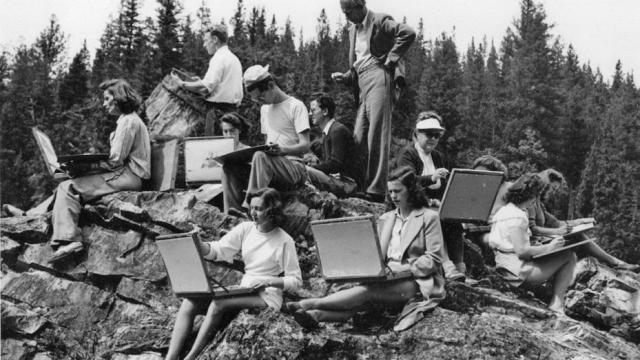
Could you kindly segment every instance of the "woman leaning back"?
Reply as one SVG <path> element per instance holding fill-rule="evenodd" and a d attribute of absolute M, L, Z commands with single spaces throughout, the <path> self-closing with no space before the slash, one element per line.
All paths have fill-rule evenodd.
<path fill-rule="evenodd" d="M 304 328 L 311 329 L 317 327 L 319 322 L 340 322 L 348 320 L 358 311 L 372 304 L 392 305 L 406 304 L 394 327 L 396 331 L 407 329 L 421 319 L 427 311 L 433 309 L 445 296 L 442 267 L 443 251 L 443 241 L 439 218 L 436 212 L 427 208 L 428 201 L 418 182 L 415 172 L 409 167 L 401 167 L 391 173 L 388 182 L 388 194 L 396 209 L 382 215 L 379 220 L 380 238 L 382 253 L 386 255 L 386 263 L 393 272 L 410 270 L 414 278 L 385 282 L 361 284 L 355 287 L 334 293 L 322 298 L 313 298 L 287 303 L 286 309 L 294 313 L 294 317 Z"/>
<path fill-rule="evenodd" d="M 241 287 L 255 287 L 260 289 L 258 295 L 252 295 L 221 299 L 184 299 L 176 318 L 166 359 L 178 359 L 181 353 L 186 339 L 191 330 L 195 316 L 206 309 L 206 315 L 191 349 L 184 359 L 195 359 L 218 329 L 225 315 L 234 310 L 254 308 L 264 309 L 268 307 L 279 310 L 282 306 L 282 290 L 294 290 L 302 285 L 301 273 L 293 239 L 280 226 L 283 218 L 282 211 L 282 203 L 278 192 L 270 188 L 264 188 L 249 194 L 250 214 L 253 221 L 240 223 L 218 241 L 200 243 L 201 251 L 208 260 L 232 262 L 236 254 L 240 254 L 245 265 L 245 273 L 240 283 Z"/>
<path fill-rule="evenodd" d="M 489 238 L 489 242 L 494 251 L 497 270 L 516 287 L 525 284 L 537 285 L 553 278 L 553 295 L 549 306 L 550 310 L 560 313 L 564 313 L 564 296 L 573 279 L 576 262 L 576 256 L 574 252 L 566 250 L 535 259 L 531 257 L 560 248 L 564 245 L 564 239 L 560 237 L 554 238 L 550 243 L 543 245 L 531 245 L 529 223 L 526 209 L 536 198 L 543 184 L 540 178 L 535 174 L 525 174 L 510 186 L 505 197 L 508 203 L 497 211 L 493 218 L 493 223 Z"/>

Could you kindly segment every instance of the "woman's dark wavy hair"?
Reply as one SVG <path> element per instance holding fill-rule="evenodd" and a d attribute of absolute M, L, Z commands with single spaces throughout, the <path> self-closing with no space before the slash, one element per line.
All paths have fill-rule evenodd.
<path fill-rule="evenodd" d="M 394 181 L 398 181 L 406 187 L 408 191 L 408 202 L 412 209 L 418 209 L 424 207 L 428 207 L 429 203 L 429 199 L 426 195 L 424 190 L 419 181 L 414 169 L 409 166 L 403 166 L 392 171 L 388 178 L 388 182 Z"/>
<path fill-rule="evenodd" d="M 102 82 L 99 86 L 102 91 L 108 91 L 113 97 L 116 105 L 121 113 L 125 114 L 129 114 L 137 111 L 141 102 L 141 96 L 132 88 L 128 82 L 122 79 L 110 79 Z"/>
<path fill-rule="evenodd" d="M 506 178 L 508 175 L 508 168 L 498 159 L 493 156 L 489 155 L 483 155 L 474 160 L 472 165 L 472 169 L 481 166 L 486 168 L 490 171 L 499 171 L 504 173 Z"/>
<path fill-rule="evenodd" d="M 527 173 L 518 178 L 509 188 L 505 196 L 506 201 L 515 204 L 521 204 L 528 200 L 537 197 L 544 185 L 541 179 L 537 174 L 531 173 Z"/>
<path fill-rule="evenodd" d="M 266 187 L 248 193 L 247 198 L 247 202 L 250 203 L 253 198 L 258 197 L 262 198 L 264 210 L 267 216 L 271 218 L 272 221 L 276 226 L 281 227 L 284 222 L 283 207 L 283 202 L 282 204 L 280 193 L 276 190 L 272 188 Z"/>
<path fill-rule="evenodd" d="M 220 123 L 225 122 L 232 125 L 235 128 L 240 130 L 240 135 L 246 135 L 247 131 L 248 131 L 249 127 L 245 119 L 236 112 L 231 112 L 224 114 L 220 119 Z"/>

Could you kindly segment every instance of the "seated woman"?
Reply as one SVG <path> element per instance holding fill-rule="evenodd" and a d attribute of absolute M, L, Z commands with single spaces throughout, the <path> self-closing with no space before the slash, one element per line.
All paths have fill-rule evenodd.
<path fill-rule="evenodd" d="M 53 234 L 51 240 L 51 246 L 57 249 L 48 262 L 56 262 L 72 254 L 77 253 L 83 250 L 83 241 L 81 229 L 77 226 L 82 204 L 105 195 L 124 190 L 139 190 L 142 185 L 142 180 L 150 178 L 150 142 L 147 128 L 136 113 L 141 100 L 139 96 L 126 81 L 118 79 L 103 82 L 99 87 L 103 90 L 104 106 L 109 114 L 117 116 L 117 125 L 115 131 L 110 134 L 110 152 L 108 161 L 101 165 L 104 173 L 76 178 L 62 182 L 57 187 L 52 215 Z"/>
<path fill-rule="evenodd" d="M 239 141 L 241 136 L 246 136 L 246 131 L 247 133 L 249 127 L 246 122 L 238 113 L 234 112 L 224 114 L 220 119 L 222 134 L 225 137 L 229 137 L 234 139 L 234 150 L 240 150 L 250 147 L 248 146 Z"/>
<path fill-rule="evenodd" d="M 554 188 L 558 188 L 562 185 L 563 179 L 562 174 L 552 169 L 548 169 L 538 174 L 543 184 L 535 199 L 527 209 L 529 220 L 529 226 L 534 237 L 541 239 L 551 236 L 562 236 L 571 232 L 573 226 L 584 224 L 592 223 L 594 219 L 581 219 L 560 221 L 553 215 L 547 211 L 543 204 L 542 199 L 545 193 Z M 604 263 L 617 269 L 623 270 L 636 271 L 640 270 L 640 265 L 634 264 L 630 264 L 611 255 L 594 242 L 589 242 L 576 248 L 575 250 L 580 258 L 586 256 L 591 256 Z M 579 234 L 582 238 L 587 239 L 586 234 Z"/>
<path fill-rule="evenodd" d="M 513 184 L 509 188 L 506 195 L 507 204 L 498 210 L 493 219 L 493 223 L 489 238 L 489 242 L 494 251 L 497 270 L 516 287 L 524 283 L 537 285 L 553 278 L 553 296 L 548 309 L 560 313 L 564 313 L 564 297 L 567 289 L 573 279 L 576 262 L 576 255 L 572 251 L 566 250 L 535 259 L 531 257 L 562 247 L 564 243 L 564 239 L 560 237 L 555 238 L 549 243 L 545 245 L 532 245 L 530 241 L 530 234 L 526 209 L 536 198 L 543 185 L 539 177 L 534 174 L 527 174 L 522 176 Z"/>
<path fill-rule="evenodd" d="M 388 182 L 388 194 L 396 209 L 380 216 L 380 238 L 382 253 L 386 255 L 386 264 L 394 271 L 410 270 L 415 278 L 388 282 L 368 283 L 334 293 L 322 298 L 313 298 L 287 303 L 287 310 L 294 312 L 294 318 L 304 327 L 308 329 L 316 327 L 319 322 L 339 322 L 346 321 L 365 305 L 370 303 L 387 304 L 406 304 L 393 330 L 403 330 L 413 325 L 423 317 L 425 312 L 434 308 L 445 296 L 443 275 L 441 266 L 444 254 L 441 228 L 437 212 L 427 208 L 428 201 L 418 182 L 415 172 L 409 167 L 402 167 L 391 173 Z"/>
<path fill-rule="evenodd" d="M 233 199 L 244 199 L 244 194 L 242 189 L 246 189 L 251 168 L 250 163 L 235 163 L 229 164 L 225 163 L 224 166 L 222 186 L 224 194 L 226 194 L 223 198 L 223 205 L 225 213 L 243 217 L 241 204 L 233 201 Z M 241 116 L 234 112 L 223 115 L 220 119 L 223 136 L 234 138 L 234 150 L 240 150 L 250 147 L 239 141 L 242 136 L 246 136 L 249 126 Z M 228 186 L 233 183 L 244 184 L 243 186 Z"/>
<path fill-rule="evenodd" d="M 282 219 L 282 203 L 278 192 L 270 188 L 264 188 L 249 194 L 250 211 L 253 221 L 240 223 L 218 241 L 200 243 L 201 251 L 208 260 L 232 262 L 236 254 L 240 254 L 245 264 L 245 273 L 239 285 L 243 287 L 255 287 L 261 289 L 257 295 L 218 299 L 184 299 L 177 315 L 166 359 L 178 359 L 186 339 L 191 330 L 195 316 L 206 309 L 206 315 L 193 345 L 184 359 L 195 359 L 218 329 L 224 316 L 230 311 L 253 308 L 271 308 L 279 310 L 282 306 L 282 290 L 294 290 L 302 285 L 301 273 L 293 240 L 280 226 Z M 278 276 L 284 272 L 284 276 Z"/>

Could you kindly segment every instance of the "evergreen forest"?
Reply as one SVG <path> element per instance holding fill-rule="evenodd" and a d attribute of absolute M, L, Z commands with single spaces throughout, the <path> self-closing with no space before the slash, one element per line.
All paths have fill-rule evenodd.
<path fill-rule="evenodd" d="M 454 159 L 457 167 L 466 167 L 479 155 L 492 154 L 508 164 L 511 179 L 527 172 L 553 168 L 564 174 L 566 185 L 547 207 L 561 219 L 592 216 L 597 219 L 601 246 L 620 258 L 636 263 L 640 262 L 640 91 L 619 61 L 612 79 L 604 79 L 599 69 L 592 68 L 588 59 L 579 59 L 573 47 L 554 34 L 541 4 L 531 0 L 521 0 L 519 14 L 501 39 L 489 40 L 479 33 L 465 49 L 458 49 L 453 34 L 443 32 L 434 39 L 424 38 L 424 21 L 411 25 L 419 35 L 406 57 L 408 87 L 395 108 L 393 126 L 395 147 L 407 141 L 418 112 L 434 109 L 443 117 L 447 130 L 438 147 Z M 112 14 L 102 33 L 99 47 L 91 54 L 86 45 L 67 62 L 64 56 L 68 38 L 54 14 L 33 44 L 23 44 L 0 55 L 0 141 L 1 201 L 27 210 L 50 195 L 55 185 L 45 168 L 30 128 L 36 125 L 51 137 L 58 153 L 90 149 L 107 152 L 109 135 L 116 123 L 102 108 L 102 95 L 97 86 L 108 78 L 125 78 L 146 98 L 165 75 L 175 67 L 203 76 L 210 60 L 203 46 L 203 32 L 215 19 L 204 1 L 195 14 L 186 14 L 179 0 L 157 0 L 157 11 L 153 17 L 143 18 L 140 13 L 141 0 L 121 0 L 119 13 Z M 352 127 L 356 108 L 350 90 L 331 81 L 330 73 L 348 69 L 348 23 L 330 24 L 324 10 L 317 16 L 316 33 L 310 41 L 293 27 L 291 18 L 280 24 L 265 8 L 247 8 L 242 0 L 237 0 L 235 15 L 225 21 L 230 31 L 229 48 L 239 57 L 244 69 L 255 64 L 269 65 L 284 91 L 306 102 L 317 92 L 330 93 L 338 103 L 337 119 Z M 254 124 L 247 142 L 258 142 L 258 105 L 246 100 L 239 111 Z"/>

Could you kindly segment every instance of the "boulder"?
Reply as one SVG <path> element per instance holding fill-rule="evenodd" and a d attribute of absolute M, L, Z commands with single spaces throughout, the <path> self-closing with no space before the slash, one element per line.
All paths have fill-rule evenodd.
<path fill-rule="evenodd" d="M 114 299 L 114 295 L 97 287 L 81 282 L 67 280 L 39 270 L 33 270 L 21 273 L 10 272 L 2 277 L 2 295 L 4 299 L 13 303 L 24 303 L 34 308 L 46 308 L 44 315 L 47 320 L 55 324 L 66 327 L 92 322 L 96 323 L 106 318 Z"/>
<path fill-rule="evenodd" d="M 6 359 L 17 360 L 27 360 L 31 355 L 35 353 L 37 345 L 37 342 L 33 340 L 24 340 L 8 338 L 8 339 L 3 338 L 0 343 L 1 345 L 1 354 L 0 358 Z"/>
<path fill-rule="evenodd" d="M 590 257 L 579 260 L 576 271 L 576 282 L 566 296 L 566 306 L 568 314 L 579 319 L 583 319 L 603 328 L 609 329 L 614 333 L 636 343 L 640 343 L 640 275 L 627 271 L 615 271 L 604 265 L 598 263 L 595 259 Z"/>
<path fill-rule="evenodd" d="M 32 309 L 26 304 L 15 304 L 8 301 L 2 300 L 1 305 L 1 320 L 2 318 L 3 331 L 9 331 L 16 334 L 25 335 L 32 335 L 41 330 L 46 323 L 46 318 L 42 315 L 46 314 L 46 310 L 40 308 Z"/>
<path fill-rule="evenodd" d="M 35 215 L 31 216 L 25 216 L 0 218 L 0 228 L 2 231 L 3 235 L 22 243 L 39 243 L 46 242 L 48 239 L 47 230 L 48 232 L 48 217 L 44 215 Z"/>

